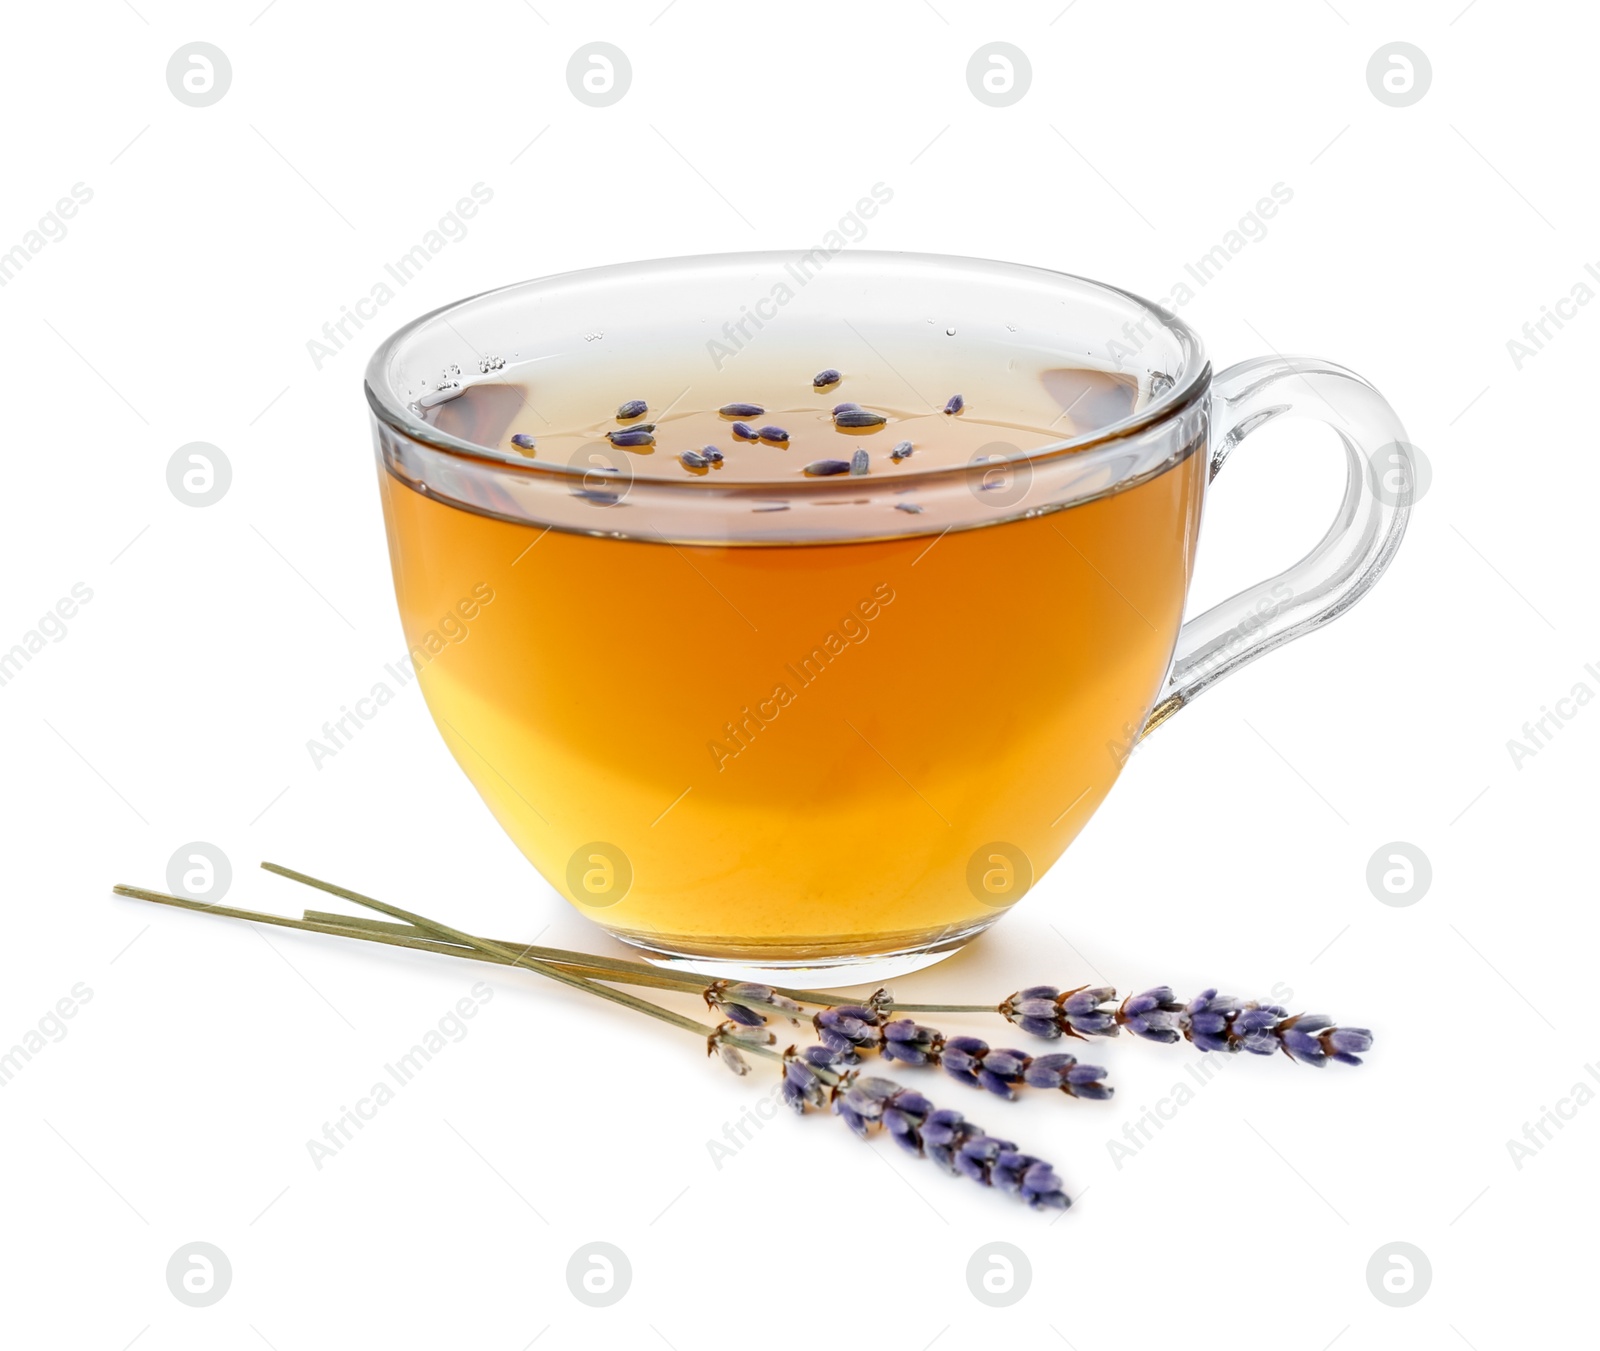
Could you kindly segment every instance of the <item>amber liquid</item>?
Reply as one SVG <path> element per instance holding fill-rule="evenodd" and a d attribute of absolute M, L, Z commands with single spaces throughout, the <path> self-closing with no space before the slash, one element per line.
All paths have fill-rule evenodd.
<path fill-rule="evenodd" d="M 605 926 L 642 945 L 710 957 L 793 960 L 891 952 L 984 927 L 1060 856 L 1108 792 L 1156 697 L 1178 634 L 1199 518 L 1204 456 L 1192 455 L 1145 483 L 1063 511 L 946 533 L 853 544 L 705 547 L 564 533 L 472 514 L 381 474 L 400 611 L 428 704 L 450 748 L 506 831 L 552 886 Z"/>

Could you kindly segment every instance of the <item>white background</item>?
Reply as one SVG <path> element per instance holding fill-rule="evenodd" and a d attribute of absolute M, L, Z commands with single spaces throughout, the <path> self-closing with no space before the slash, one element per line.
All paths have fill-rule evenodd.
<path fill-rule="evenodd" d="M 1584 309 L 1518 370 L 1505 344 L 1600 261 L 1591 157 L 1596 20 L 1586 7 L 1359 0 L 1192 4 L 886 2 L 845 6 L 481 1 L 454 5 L 83 3 L 12 8 L 5 22 L 3 251 L 81 181 L 93 199 L 0 290 L 0 350 L 8 388 L 0 649 L 82 582 L 94 597 L 0 693 L 8 899 L 0 957 L 0 1049 L 21 1038 L 80 981 L 93 998 L 1 1091 L 0 1321 L 19 1347 L 696 1347 L 833 1342 L 901 1347 L 1192 1345 L 1509 1347 L 1587 1328 L 1599 1106 L 1569 1097 L 1600 1050 L 1591 1014 L 1595 705 L 1517 768 L 1506 743 L 1600 662 L 1592 588 L 1597 462 L 1589 400 L 1600 306 Z M 231 902 L 292 913 L 315 898 L 254 868 L 274 858 L 486 933 L 613 950 L 522 861 L 449 758 L 413 686 L 319 772 L 304 743 L 401 653 L 359 375 L 375 342 L 415 313 L 504 281 L 626 259 L 812 243 L 879 180 L 894 190 L 866 243 L 1025 261 L 1099 277 L 1159 298 L 1279 181 L 1294 199 L 1186 310 L 1220 366 L 1273 349 L 1332 357 L 1388 394 L 1436 474 L 1391 573 L 1349 617 L 1232 678 L 1150 740 L 1072 852 L 990 936 L 951 962 L 898 983 L 901 998 L 991 1000 L 1032 981 L 1293 991 L 1291 1005 L 1372 1027 L 1378 1043 L 1363 1069 L 1234 1060 L 1130 1159 L 1107 1145 L 1173 1091 L 1196 1052 L 1121 1042 L 1099 1048 L 1119 1087 L 1112 1104 L 992 1100 L 942 1079 L 902 1076 L 1056 1163 L 1079 1205 L 1043 1218 L 821 1117 L 772 1120 L 718 1168 L 707 1145 L 772 1091 L 707 1064 L 690 1039 L 503 972 L 472 1028 L 320 1171 L 305 1145 L 463 995 L 481 968 L 146 907 L 108 894 L 116 880 L 161 888 L 175 848 L 209 840 L 233 861 Z M 1299 422 L 1252 439 L 1214 486 L 1194 601 L 1208 604 L 1303 553 L 1330 516 L 1342 470 L 1329 434 Z M 357 340 L 316 369 L 306 346 L 479 181 L 494 199 Z M 633 86 L 612 108 L 585 107 L 567 89 L 568 56 L 593 39 L 629 54 Z M 234 481 L 214 507 L 182 505 L 165 483 L 172 451 L 199 439 L 226 451 Z M 1379 905 L 1364 880 L 1370 856 L 1397 839 L 1426 852 L 1435 880 L 1414 906 Z M 1368 57 L 1394 39 L 1427 52 L 1433 83 L 1413 107 L 1386 107 L 1367 87 Z M 605 1310 L 568 1293 L 569 1255 L 598 1239 L 628 1254 L 632 1288 Z M 968 1259 L 996 1239 L 1028 1254 L 1033 1288 L 1004 1310 L 968 1293 Z M 995 39 L 1029 54 L 1033 86 L 1000 110 L 968 92 L 967 59 Z M 229 1255 L 232 1287 L 199 1310 L 168 1293 L 168 1257 L 198 1239 Z M 168 56 L 195 39 L 228 53 L 232 87 L 205 109 L 168 92 Z M 1397 1240 L 1428 1255 L 1432 1286 L 1407 1309 L 1369 1292 L 1368 1260 Z M 1506 1142 L 1564 1099 L 1571 1119 L 1518 1167 Z M 1016 1044 L 995 1022 L 939 1022 Z"/>

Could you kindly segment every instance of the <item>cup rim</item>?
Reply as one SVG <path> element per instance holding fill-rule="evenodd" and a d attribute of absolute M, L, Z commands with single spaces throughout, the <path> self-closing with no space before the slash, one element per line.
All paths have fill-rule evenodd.
<path fill-rule="evenodd" d="M 366 400 L 375 418 L 401 435 L 437 451 L 524 474 L 530 478 L 569 479 L 578 472 L 566 464 L 505 458 L 488 448 L 444 432 L 419 417 L 399 397 L 384 375 L 394 354 L 414 333 L 445 315 L 493 296 L 542 283 L 592 278 L 599 281 L 622 274 L 681 267 L 687 264 L 758 265 L 792 258 L 802 250 L 773 249 L 685 255 L 615 263 L 522 279 L 454 300 L 410 320 L 383 340 L 370 357 L 362 377 Z M 853 263 L 969 265 L 1033 274 L 1054 284 L 1067 282 L 1114 296 L 1154 317 L 1177 340 L 1184 357 L 1184 375 L 1140 411 L 1084 435 L 1057 440 L 1018 455 L 1012 463 L 1038 464 L 1129 439 L 1179 414 L 1205 395 L 1212 369 L 1200 336 L 1173 312 L 1129 290 L 1074 273 L 1017 262 L 904 250 L 849 249 L 845 254 Z M 993 466 L 974 462 L 961 466 L 923 464 L 896 476 L 901 483 L 957 475 L 980 476 Z M 816 478 L 783 485 L 787 495 L 835 493 L 841 485 L 833 478 Z M 651 488 L 705 496 L 705 487 L 692 477 L 651 479 Z M 772 485 L 729 485 L 730 488 L 768 488 Z"/>

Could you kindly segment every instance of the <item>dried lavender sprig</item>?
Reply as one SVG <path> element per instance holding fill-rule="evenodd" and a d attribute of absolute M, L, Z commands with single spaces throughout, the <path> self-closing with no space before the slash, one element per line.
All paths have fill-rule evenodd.
<path fill-rule="evenodd" d="M 262 864 L 265 869 L 333 893 L 501 961 L 520 966 L 704 1037 L 708 1054 L 716 1053 L 735 1073 L 748 1074 L 746 1052 L 779 1062 L 784 1072 L 784 1097 L 798 1112 L 824 1101 L 863 1138 L 874 1124 L 885 1127 L 908 1152 L 933 1159 L 950 1171 L 1017 1196 L 1036 1209 L 1066 1209 L 1071 1203 L 1052 1167 L 1035 1157 L 1019 1152 L 1013 1143 L 988 1136 L 958 1112 L 936 1109 L 924 1096 L 885 1079 L 861 1078 L 852 1056 L 813 1046 L 802 1055 L 792 1048 L 780 1055 L 769 1033 L 735 1023 L 708 1026 L 664 1008 L 459 931 L 425 917 L 274 864 Z M 190 902 L 185 906 L 202 912 L 258 919 L 257 913 Z M 139 895 L 139 889 L 117 887 L 122 894 Z M 381 942 L 399 935 L 367 935 Z M 288 921 L 295 927 L 313 928 L 308 922 Z M 791 1073 L 791 1064 L 803 1067 L 797 1075 Z M 152 892 L 154 899 L 178 901 Z M 285 917 L 258 916 L 272 921 Z"/>
<path fill-rule="evenodd" d="M 867 1138 L 874 1126 L 883 1128 L 907 1153 L 931 1159 L 947 1171 L 1017 1196 L 1034 1209 L 1065 1209 L 1072 1204 L 1052 1166 L 1018 1150 L 1014 1143 L 990 1136 L 956 1110 L 936 1108 L 923 1094 L 881 1077 L 864 1075 L 840 1052 L 812 1046 L 801 1053 L 792 1048 L 785 1056 L 784 1098 L 797 1112 L 829 1106 L 860 1137 Z"/>
<path fill-rule="evenodd" d="M 1222 1049 L 1212 1020 L 1202 1015 L 1197 1030 L 1192 1017 L 1178 1018 L 1188 1008 L 1164 985 L 1130 996 L 1114 1007 L 1115 991 L 1109 987 L 1084 987 L 1064 993 L 1051 986 L 1028 987 L 997 1006 L 976 1004 L 896 1002 L 885 988 L 865 1000 L 834 992 L 765 987 L 781 998 L 770 1006 L 730 985 L 719 1005 L 725 1009 L 743 999 L 745 1009 L 791 1017 L 795 1001 L 834 1010 L 858 1009 L 872 1016 L 885 1029 L 889 1013 L 940 1012 L 971 1014 L 999 1013 L 1020 1028 L 1042 1038 L 1112 1036 L 1124 1029 L 1140 1039 L 1172 1043 L 1187 1037 L 1203 1050 Z M 1236 1048 L 1263 1054 L 1280 1049 L 1306 1064 L 1332 1059 L 1350 1064 L 1373 1043 L 1367 1029 L 1335 1027 L 1324 1015 L 1287 1015 L 1277 1006 L 1256 1005 L 1253 1011 L 1238 1001 L 1223 1001 L 1210 991 L 1201 998 L 1220 1007 L 1195 1011 L 1216 1016 L 1224 1002 L 1231 1002 L 1248 1015 L 1231 1026 Z M 120 893 L 197 910 L 205 910 L 347 937 L 375 937 L 387 932 L 402 936 L 381 940 L 475 960 L 499 960 L 465 947 L 424 939 L 416 927 L 307 909 L 304 922 L 204 905 L 133 888 L 117 887 Z M 687 972 L 674 972 L 636 962 L 500 940 L 500 944 L 592 977 L 628 984 L 706 994 L 706 977 Z M 1283 1045 L 1270 1045 L 1260 1037 L 1262 1021 L 1278 1025 L 1274 1035 Z M 890 1051 L 887 1058 L 920 1064 Z M 909 1052 L 917 1043 L 912 1035 L 903 1044 Z M 304 878 L 338 895 L 341 890 Z"/>
<path fill-rule="evenodd" d="M 1372 1032 L 1363 1028 L 1341 1028 L 1325 1015 L 1290 1014 L 1283 1006 L 1243 1000 L 1208 989 L 1186 1003 L 1176 999 L 1170 986 L 1157 986 L 1115 1003 L 1116 991 L 1110 987 L 1083 987 L 1063 992 L 1052 986 L 1034 986 L 1015 993 L 998 1007 L 1002 1016 L 1026 1032 L 1047 1039 L 1068 1036 L 1082 1038 L 1114 1036 L 1124 1030 L 1141 1039 L 1170 1044 L 1186 1039 L 1203 1052 L 1247 1052 L 1266 1056 L 1280 1051 L 1300 1063 L 1321 1066 L 1331 1060 L 1350 1065 L 1361 1065 L 1360 1054 L 1372 1047 Z"/>

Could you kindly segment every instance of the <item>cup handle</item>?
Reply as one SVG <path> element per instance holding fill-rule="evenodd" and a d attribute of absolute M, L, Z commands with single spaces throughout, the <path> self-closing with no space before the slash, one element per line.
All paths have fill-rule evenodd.
<path fill-rule="evenodd" d="M 1143 737 L 1224 677 L 1271 650 L 1336 618 L 1363 596 L 1384 572 L 1403 537 L 1413 497 L 1416 467 L 1397 414 L 1371 385 L 1349 370 L 1312 358 L 1273 356 L 1239 363 L 1213 378 L 1210 478 L 1214 478 L 1241 440 L 1283 415 L 1310 416 L 1338 432 L 1346 451 L 1348 474 L 1344 495 L 1334 521 L 1318 545 L 1295 565 L 1186 621 L 1181 627 L 1168 677 L 1141 733 Z"/>

